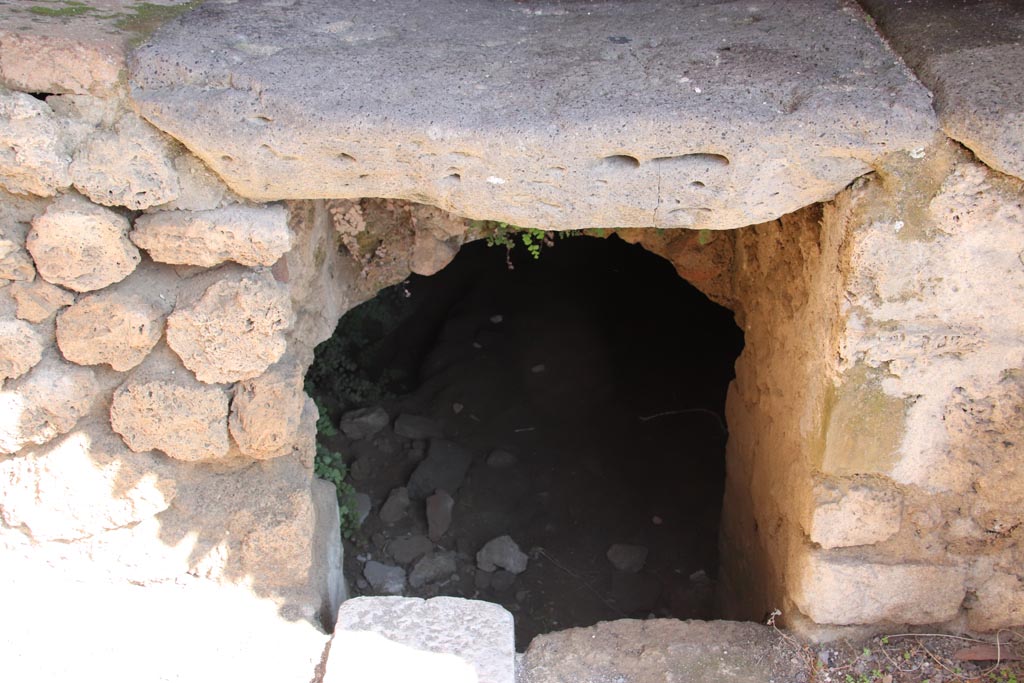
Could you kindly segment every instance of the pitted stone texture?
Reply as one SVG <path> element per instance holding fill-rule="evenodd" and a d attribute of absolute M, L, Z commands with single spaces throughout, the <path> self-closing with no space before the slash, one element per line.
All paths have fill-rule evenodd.
<path fill-rule="evenodd" d="M 391 197 L 425 202 L 467 216 L 553 229 L 621 226 L 732 228 L 762 222 L 834 195 L 885 153 L 926 146 L 936 128 L 928 94 L 905 70 L 858 13 L 840 0 L 796 0 L 764 8 L 743 3 L 653 2 L 566 3 L 540 12 L 525 6 L 498 7 L 486 0 L 444 0 L 428 3 L 318 0 L 251 10 L 246 4 L 207 4 L 165 30 L 136 54 L 130 73 L 131 94 L 142 115 L 189 147 L 236 191 L 249 199 Z"/>
<path fill-rule="evenodd" d="M 11 284 L 11 293 L 17 304 L 17 318 L 33 323 L 40 323 L 49 318 L 60 309 L 74 303 L 75 299 L 73 294 L 40 278 L 36 278 L 30 282 L 15 282 Z"/>
<path fill-rule="evenodd" d="M 343 681 L 394 681 L 413 680 L 435 683 L 515 683 L 513 618 L 511 614 L 497 604 L 450 597 L 439 597 L 428 600 L 396 597 L 358 597 L 345 602 L 340 609 L 324 678 L 324 683 L 339 683 Z"/>
<path fill-rule="evenodd" d="M 968 612 L 968 623 L 971 629 L 984 632 L 990 632 L 1002 628 L 1012 628 L 1024 623 L 1024 581 L 1019 575 L 1012 573 L 997 572 L 975 590 L 976 602 Z"/>
<path fill-rule="evenodd" d="M 899 531 L 902 512 L 902 498 L 896 490 L 866 483 L 854 484 L 844 490 L 839 486 L 823 483 L 815 488 L 814 507 L 807 530 L 810 540 L 825 549 L 871 544 L 886 540 Z"/>
<path fill-rule="evenodd" d="M 586 681 L 598 682 L 663 683 L 682 681 L 726 683 L 760 683 L 798 680 L 806 665 L 801 658 L 794 658 L 771 628 L 754 623 L 719 621 L 710 622 L 658 619 L 654 620 L 619 620 L 537 636 L 529 645 L 523 661 L 522 680 L 534 683 L 576 683 Z"/>
<path fill-rule="evenodd" d="M 12 319 L 0 319 L 0 382 L 7 379 L 20 377 L 33 367 L 41 360 L 44 347 L 44 340 L 41 334 L 30 325 L 24 321 Z"/>
<path fill-rule="evenodd" d="M 229 403 L 228 394 L 224 387 L 205 384 L 196 380 L 169 351 L 161 347 L 136 369 L 125 383 L 115 391 L 111 406 L 111 422 L 114 430 L 120 434 L 129 448 L 137 452 L 156 449 L 176 459 L 188 461 L 212 460 L 225 457 L 229 452 L 228 419 Z"/>
<path fill-rule="evenodd" d="M 76 540 L 137 523 L 166 509 L 176 494 L 176 482 L 158 472 L 157 457 L 154 453 L 134 453 L 102 422 L 88 422 L 78 426 L 70 433 L 44 447 L 27 450 L 22 456 L 0 463 L 0 481 L 4 482 L 0 513 L 5 523 L 12 527 L 24 526 L 35 540 Z"/>
<path fill-rule="evenodd" d="M 33 369 L 19 379 L 8 382 L 0 393 L 0 453 L 10 454 L 29 444 L 42 444 L 72 429 L 81 417 L 86 414 L 97 398 L 98 386 L 92 370 L 67 363 L 58 358 L 56 352 L 49 352 Z"/>
<path fill-rule="evenodd" d="M 303 386 L 306 364 L 293 357 L 286 356 L 283 360 L 272 366 L 260 376 L 236 384 L 232 401 L 229 422 L 230 432 L 242 453 L 253 458 L 262 459 L 277 457 L 289 453 L 297 437 L 306 400 Z"/>
<path fill-rule="evenodd" d="M 41 276 L 49 282 L 82 292 L 100 289 L 123 279 L 135 269 L 140 260 L 138 249 L 128 240 L 129 221 L 123 215 L 73 195 L 67 195 L 58 199 L 40 216 L 33 220 L 26 244 Z"/>
<path fill-rule="evenodd" d="M 24 247 L 29 225 L 25 223 L 10 223 L 6 225 L 0 225 L 0 279 L 18 282 L 28 282 L 35 279 L 35 267 L 31 258 Z"/>
<path fill-rule="evenodd" d="M 57 317 L 56 335 L 59 348 L 66 359 L 81 365 L 95 365 L 107 363 L 116 371 L 127 371 L 141 363 L 159 341 L 164 330 L 164 311 L 140 296 L 116 292 L 102 292 L 81 299 Z"/>
<path fill-rule="evenodd" d="M 213 267 L 227 260 L 247 266 L 271 266 L 292 247 L 292 236 L 287 223 L 287 211 L 282 205 L 261 207 L 235 206 L 205 211 L 166 211 L 139 216 L 130 237 L 137 246 L 146 250 L 154 260 L 164 263 Z"/>
<path fill-rule="evenodd" d="M 179 297 L 178 305 L 167 321 L 167 343 L 202 382 L 211 383 L 228 383 L 257 377 L 282 356 L 286 345 L 284 333 L 293 323 L 293 314 L 287 288 L 279 283 L 267 272 L 253 273 L 229 272 L 197 295 Z"/>
<path fill-rule="evenodd" d="M 807 551 L 799 561 L 788 581 L 792 599 L 803 614 L 819 624 L 848 625 L 882 623 L 923 624 L 941 623 L 955 617 L 966 594 L 964 569 L 958 567 L 917 564 L 885 564 L 839 557 L 823 551 Z"/>
<path fill-rule="evenodd" d="M 47 104 L 25 93 L 11 93 L 0 89 L 0 185 L 10 191 L 21 194 L 28 193 L 43 196 L 51 196 L 71 184 L 69 173 L 70 154 L 65 140 L 61 123 Z"/>
<path fill-rule="evenodd" d="M 115 125 L 113 130 L 102 132 L 90 138 L 76 154 L 70 166 L 71 177 L 75 188 L 95 202 L 109 206 L 124 206 L 130 209 L 139 210 L 172 201 L 178 197 L 180 189 L 168 140 L 149 124 L 134 114 L 125 114 Z"/>
<path fill-rule="evenodd" d="M 1024 26 L 1024 6 L 1014 0 L 1001 0 L 967 5 L 946 0 L 863 0 L 863 4 L 878 22 L 881 31 L 935 95 L 935 104 L 943 131 L 969 148 L 988 165 L 1002 172 L 1024 178 L 1024 80 L 1019 76 L 1024 68 L 1024 46 L 1020 39 Z"/>
<path fill-rule="evenodd" d="M 173 162 L 179 184 L 179 196 L 174 200 L 157 208 L 164 210 L 203 211 L 219 208 L 225 204 L 238 201 L 237 196 L 232 193 L 218 176 L 210 171 L 199 159 L 186 152 L 176 157 Z"/>

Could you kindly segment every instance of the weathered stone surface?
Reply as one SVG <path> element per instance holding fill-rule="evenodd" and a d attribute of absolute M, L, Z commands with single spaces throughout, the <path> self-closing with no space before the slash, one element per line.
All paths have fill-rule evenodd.
<path fill-rule="evenodd" d="M 1010 0 L 968 6 L 941 0 L 865 0 L 864 5 L 878 22 L 880 29 L 935 95 L 935 104 L 943 131 L 969 148 L 990 167 L 1024 179 L 1024 83 L 1020 77 L 1024 64 L 1024 47 L 1019 40 L 1024 27 L 1024 6 Z"/>
<path fill-rule="evenodd" d="M 340 683 L 344 681 L 397 681 L 412 680 L 437 683 L 515 683 L 513 622 L 511 614 L 497 604 L 449 597 L 439 597 L 428 600 L 392 597 L 359 597 L 342 604 L 326 668 L 325 683 Z"/>
<path fill-rule="evenodd" d="M 341 603 L 348 599 L 348 588 L 343 572 L 344 549 L 340 532 L 340 517 L 335 484 L 315 477 L 312 482 L 312 490 L 316 521 L 314 544 L 314 552 L 321 553 L 321 560 L 316 563 L 323 575 L 317 579 L 325 586 L 324 612 L 319 616 L 325 629 L 332 629 Z"/>
<path fill-rule="evenodd" d="M 247 266 L 271 266 L 292 247 L 292 236 L 287 223 L 287 212 L 282 205 L 260 207 L 234 206 L 204 211 L 163 211 L 139 216 L 130 237 L 137 246 L 146 250 L 156 262 L 212 267 L 228 260 Z"/>
<path fill-rule="evenodd" d="M 537 636 L 530 644 L 522 663 L 522 680 L 538 683 L 574 683 L 584 681 L 626 681 L 640 683 L 667 683 L 677 681 L 713 681 L 721 683 L 762 683 L 800 680 L 806 665 L 802 658 L 794 658 L 780 639 L 770 628 L 755 623 L 718 621 L 711 622 L 658 619 L 654 620 L 619 620 Z"/>
<path fill-rule="evenodd" d="M 97 398 L 98 387 L 92 370 L 66 363 L 58 358 L 56 352 L 48 352 L 32 370 L 18 379 L 6 383 L 0 394 L 0 453 L 12 453 L 29 444 L 43 444 L 57 436 L 68 432 L 89 409 Z"/>
<path fill-rule="evenodd" d="M 141 363 L 158 342 L 163 334 L 164 324 L 164 311 L 141 296 L 116 292 L 100 292 L 83 298 L 59 314 L 56 323 L 56 336 L 61 352 L 67 360 L 83 365 L 109 364 L 115 371 L 127 371 Z"/>
<path fill-rule="evenodd" d="M 155 455 L 151 453 L 132 453 L 103 421 L 86 422 L 45 447 L 26 449 L 23 455 L 0 463 L 0 481 L 5 482 L 0 507 L 0 515 L 10 527 L 24 526 L 36 541 L 58 540 L 69 541 L 89 537 L 105 531 L 135 524 L 166 509 L 176 494 L 176 482 L 160 473 Z"/>
<path fill-rule="evenodd" d="M 887 152 L 926 146 L 935 127 L 927 91 L 912 79 L 866 23 L 839 1 L 798 0 L 766 9 L 745 5 L 656 2 L 569 6 L 538 13 L 525 7 L 499 12 L 486 0 L 448 0 L 415 7 L 320 0 L 250 12 L 243 4 L 202 7 L 139 51 L 130 76 L 134 101 L 146 117 L 184 143 L 241 194 L 254 200 L 311 197 L 395 197 L 413 199 L 469 216 L 545 228 L 640 226 L 731 228 L 758 223 L 831 196 Z M 530 49 L 513 49 L 513 36 L 528 37 Z M 336 63 L 351 65 L 339 77 Z M 408 106 L 410 89 L 421 94 Z"/>
<path fill-rule="evenodd" d="M 100 289 L 123 279 L 134 270 L 140 260 L 139 252 L 126 236 L 130 225 L 123 215 L 96 205 L 78 196 L 66 195 L 53 202 L 42 215 L 33 220 L 26 244 L 41 276 L 49 282 L 82 292 Z"/>
<path fill-rule="evenodd" d="M 339 428 L 349 439 L 364 439 L 374 436 L 390 423 L 390 418 L 386 410 L 381 407 L 377 406 L 349 411 L 343 414 L 339 422 Z"/>
<path fill-rule="evenodd" d="M 196 380 L 169 351 L 161 347 L 130 375 L 126 382 L 115 391 L 111 406 L 111 422 L 114 430 L 120 434 L 131 449 L 138 452 L 156 449 L 176 459 L 189 461 L 210 460 L 224 457 L 229 453 L 228 418 L 229 405 L 227 392 L 224 387 L 207 385 Z"/>
<path fill-rule="evenodd" d="M 30 325 L 20 320 L 8 319 L 0 319 L 0 382 L 6 379 L 19 377 L 36 365 L 41 360 L 44 347 L 44 341 L 42 335 Z"/>
<path fill-rule="evenodd" d="M 526 570 L 528 562 L 528 556 L 524 553 L 510 536 L 504 535 L 491 540 L 477 553 L 476 560 L 478 568 L 484 571 L 494 571 L 499 568 L 514 574 L 519 574 Z"/>
<path fill-rule="evenodd" d="M 440 490 L 426 499 L 426 514 L 428 525 L 428 532 L 430 539 L 436 542 L 446 533 L 452 523 L 452 513 L 454 506 L 454 500 L 446 491 Z"/>
<path fill-rule="evenodd" d="M 60 122 L 47 104 L 25 93 L 11 93 L 0 89 L 0 185 L 13 193 L 29 193 L 42 196 L 51 196 L 70 185 L 69 167 L 70 156 Z"/>
<path fill-rule="evenodd" d="M 614 544 L 608 550 L 606 555 L 610 563 L 617 569 L 622 572 L 633 573 L 639 572 L 643 567 L 646 561 L 648 553 L 648 548 L 644 546 L 631 545 L 625 544 Z"/>
<path fill-rule="evenodd" d="M 902 501 L 899 492 L 867 483 L 853 485 L 845 490 L 834 485 L 822 484 L 816 487 L 814 505 L 807 531 L 811 541 L 818 544 L 824 549 L 870 544 L 886 540 L 899 531 L 902 512 Z"/>
<path fill-rule="evenodd" d="M 405 588 L 406 574 L 404 568 L 384 564 L 370 559 L 363 567 L 363 575 L 370 585 L 376 592 L 388 595 L 401 595 Z"/>
<path fill-rule="evenodd" d="M 12 282 L 11 287 L 11 293 L 17 304 L 17 318 L 33 323 L 40 323 L 49 318 L 60 309 L 74 303 L 75 299 L 73 294 L 40 278 L 36 278 L 29 282 Z"/>
<path fill-rule="evenodd" d="M 413 248 L 410 258 L 410 270 L 416 274 L 426 276 L 434 275 L 450 263 L 458 251 L 458 246 L 436 238 L 431 235 L 417 231 L 414 237 Z"/>
<path fill-rule="evenodd" d="M 178 178 L 179 188 L 179 196 L 172 201 L 157 208 L 163 210 L 203 211 L 215 209 L 239 199 L 227 187 L 222 180 L 209 170 L 199 159 L 188 153 L 183 153 L 174 158 L 173 164 Z"/>
<path fill-rule="evenodd" d="M 254 458 L 263 459 L 281 456 L 289 453 L 297 437 L 306 400 L 303 385 L 306 364 L 296 357 L 289 355 L 271 367 L 260 376 L 236 384 L 232 401 L 229 423 L 231 434 L 243 454 Z"/>
<path fill-rule="evenodd" d="M 789 581 L 792 599 L 803 614 L 819 624 L 851 625 L 883 622 L 913 624 L 939 623 L 953 618 L 957 613 L 966 593 L 964 570 L 960 567 L 917 564 L 884 564 L 837 557 L 822 551 L 809 551 L 801 558 Z"/>
<path fill-rule="evenodd" d="M 411 439 L 422 439 L 439 438 L 443 436 L 443 431 L 440 425 L 432 419 L 420 416 L 407 414 L 401 414 L 396 419 L 394 427 L 395 433 L 399 436 Z"/>
<path fill-rule="evenodd" d="M 167 320 L 167 343 L 201 381 L 211 383 L 240 381 L 258 376 L 281 357 L 286 347 L 284 332 L 293 322 L 291 302 L 286 288 L 275 281 L 269 273 L 229 273 L 204 289 L 180 296 L 176 308 Z"/>
<path fill-rule="evenodd" d="M 420 557 L 432 551 L 434 546 L 430 539 L 422 535 L 411 535 L 398 538 L 389 542 L 387 546 L 387 551 L 395 561 L 403 565 L 411 563 Z"/>
<path fill-rule="evenodd" d="M 1024 582 L 1017 574 L 997 572 L 975 591 L 976 602 L 968 612 L 968 621 L 970 628 L 980 631 L 994 631 L 1001 628 L 1012 628 L 1024 623 Z"/>
<path fill-rule="evenodd" d="M 447 552 L 431 552 L 421 558 L 414 566 L 409 576 L 409 583 L 414 588 L 420 588 L 425 585 L 449 578 L 456 573 L 455 551 Z"/>
<path fill-rule="evenodd" d="M 109 206 L 124 206 L 134 210 L 139 210 L 174 200 L 179 195 L 179 185 L 168 140 L 149 124 L 134 114 L 128 113 L 119 119 L 112 130 L 101 132 L 93 136 L 77 151 L 69 169 L 74 187 L 94 202 Z"/>
<path fill-rule="evenodd" d="M 418 500 L 423 499 L 439 490 L 455 493 L 461 485 L 471 463 L 472 455 L 462 447 L 454 442 L 438 439 L 432 439 L 427 456 L 412 473 L 407 486 L 408 494 L 411 499 Z"/>
<path fill-rule="evenodd" d="M 393 524 L 404 518 L 408 511 L 411 502 L 406 487 L 398 487 L 390 492 L 387 499 L 381 508 L 379 515 L 382 522 L 389 524 Z"/>

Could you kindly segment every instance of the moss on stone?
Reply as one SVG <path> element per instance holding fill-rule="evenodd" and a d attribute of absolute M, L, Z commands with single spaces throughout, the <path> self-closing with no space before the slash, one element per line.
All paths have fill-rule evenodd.
<path fill-rule="evenodd" d="M 132 13 L 123 15 L 115 21 L 115 25 L 120 29 L 138 34 L 142 38 L 149 36 L 159 27 L 199 5 L 201 0 L 191 0 L 182 4 L 176 5 L 160 5 L 148 2 L 140 2 L 132 6 Z"/>
<path fill-rule="evenodd" d="M 50 17 L 72 17 L 94 12 L 97 9 L 79 0 L 66 0 L 56 7 L 50 7 L 39 5 L 30 6 L 27 11 L 33 14 Z"/>

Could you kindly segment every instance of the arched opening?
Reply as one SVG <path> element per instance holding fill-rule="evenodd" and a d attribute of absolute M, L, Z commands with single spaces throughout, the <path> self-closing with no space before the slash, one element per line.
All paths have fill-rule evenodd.
<path fill-rule="evenodd" d="M 499 602 L 514 613 L 519 649 L 538 633 L 625 617 L 712 618 L 726 438 L 724 399 L 743 340 L 730 311 L 712 302 L 677 275 L 670 262 L 613 236 L 603 239 L 583 237 L 557 240 L 534 258 L 522 247 L 509 253 L 479 241 L 464 246 L 450 265 L 432 277 L 413 277 L 345 315 L 332 339 L 319 347 L 307 388 L 340 427 L 337 434 L 320 434 L 321 450 L 337 453 L 369 512 L 350 539 L 345 570 L 354 594 L 455 595 Z M 504 542 L 488 543 L 508 535 L 522 554 Z"/>

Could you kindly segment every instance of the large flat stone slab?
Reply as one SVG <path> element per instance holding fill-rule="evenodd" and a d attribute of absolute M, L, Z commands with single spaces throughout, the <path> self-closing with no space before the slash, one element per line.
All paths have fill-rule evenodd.
<path fill-rule="evenodd" d="M 830 197 L 887 153 L 926 146 L 936 128 L 929 95 L 876 35 L 861 12 L 844 0 L 794 0 L 771 4 L 667 0 L 570 3 L 475 0 L 385 0 L 305 0 L 301 3 L 246 0 L 233 3 L 211 2 L 160 30 L 134 57 L 130 72 L 133 99 L 144 116 L 191 148 L 236 191 L 252 199 L 390 197 L 430 203 L 459 214 L 545 228 L 656 226 L 729 229 L 763 221 Z"/>
<path fill-rule="evenodd" d="M 513 616 L 498 604 L 451 597 L 440 597 L 429 599 L 394 597 L 358 597 L 344 602 L 338 614 L 335 633 L 331 642 L 323 683 L 338 683 L 352 681 L 418 681 L 424 683 L 515 683 Z"/>
<path fill-rule="evenodd" d="M 882 31 L 936 96 L 935 104 L 943 131 L 970 149 L 989 166 L 1002 172 L 1024 178 L 1024 59 L 1024 5 L 1018 0 L 997 0 L 978 3 L 964 3 L 957 0 L 861 0 L 877 20 Z"/>
<path fill-rule="evenodd" d="M 672 683 L 684 681 L 724 683 L 763 683 L 801 680 L 798 675 L 806 676 L 802 658 L 793 656 L 787 643 L 768 627 L 754 623 L 721 621 L 710 622 L 659 619 L 646 621 L 620 620 L 538 636 L 530 643 L 523 661 L 520 683 L 578 683 L 584 681 L 619 681 L 631 683 Z"/>

